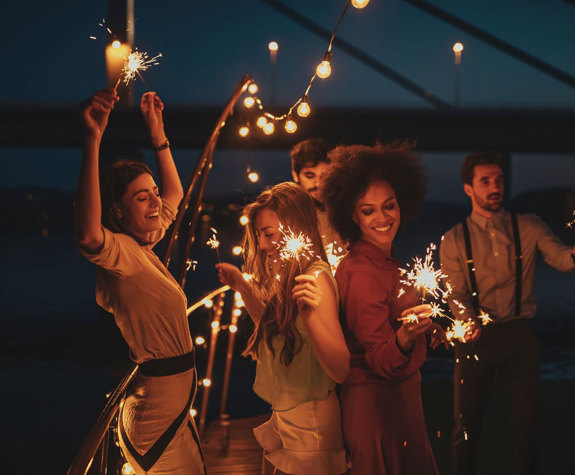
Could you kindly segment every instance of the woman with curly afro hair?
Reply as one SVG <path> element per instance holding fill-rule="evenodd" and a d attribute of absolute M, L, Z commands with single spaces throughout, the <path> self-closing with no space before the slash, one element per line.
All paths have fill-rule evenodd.
<path fill-rule="evenodd" d="M 324 175 L 322 193 L 332 226 L 350 245 L 349 252 L 339 265 L 336 275 L 341 297 L 342 323 L 351 358 L 349 375 L 342 387 L 341 395 L 344 435 L 350 454 L 352 474 L 378 474 L 416 475 L 438 474 L 437 468 L 427 435 L 421 398 L 419 369 L 426 359 L 426 334 L 439 329 L 429 318 L 430 305 L 417 305 L 416 294 L 401 289 L 399 268 L 392 256 L 393 241 L 398 230 L 408 220 L 416 216 L 425 196 L 426 185 L 425 172 L 420 159 L 404 144 L 384 145 L 379 143 L 372 147 L 360 145 L 340 146 L 330 152 L 331 166 Z M 439 331 L 433 336 L 433 346 L 439 343 Z M 405 319 L 409 315 L 417 315 L 416 319 Z"/>

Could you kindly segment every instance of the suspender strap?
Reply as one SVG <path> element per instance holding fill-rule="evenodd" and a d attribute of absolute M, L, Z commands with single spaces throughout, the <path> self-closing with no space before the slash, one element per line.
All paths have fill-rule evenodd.
<path fill-rule="evenodd" d="M 463 219 L 462 223 L 465 245 L 467 257 L 467 263 L 470 282 L 471 286 L 473 304 L 476 312 L 479 312 L 479 307 L 478 290 L 475 273 L 474 260 L 473 261 L 471 242 L 468 224 L 467 223 L 467 219 Z"/>
<path fill-rule="evenodd" d="M 522 288 L 522 253 L 520 237 L 518 227 L 517 216 L 515 213 L 511 213 L 511 219 L 514 238 L 515 252 L 516 281 L 515 300 L 515 315 L 519 316 L 521 312 Z"/>

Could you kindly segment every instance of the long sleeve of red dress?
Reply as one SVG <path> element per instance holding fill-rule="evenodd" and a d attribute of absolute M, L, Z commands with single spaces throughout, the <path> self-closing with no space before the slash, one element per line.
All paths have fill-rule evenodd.
<path fill-rule="evenodd" d="M 397 320 L 403 310 L 417 304 L 415 296 L 408 294 L 399 298 L 399 272 L 396 262 L 392 259 L 384 256 L 382 252 L 374 246 L 364 241 L 358 241 L 340 264 L 336 276 L 340 291 L 345 323 L 344 328 L 346 339 L 351 355 L 351 372 L 346 382 L 352 384 L 372 381 L 391 380 L 398 381 L 407 378 L 419 369 L 426 359 L 426 336 L 419 337 L 410 353 L 404 355 L 397 343 L 396 334 L 402 323 Z"/>

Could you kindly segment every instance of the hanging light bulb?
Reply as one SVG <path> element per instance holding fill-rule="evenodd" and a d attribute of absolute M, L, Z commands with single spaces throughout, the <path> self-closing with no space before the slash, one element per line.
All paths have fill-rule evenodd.
<path fill-rule="evenodd" d="M 255 100 L 253 97 L 249 96 L 245 98 L 243 103 L 246 108 L 250 108 L 255 104 Z"/>
<path fill-rule="evenodd" d="M 257 84 L 253 83 L 251 83 L 248 88 L 248 92 L 251 94 L 256 94 L 258 92 L 258 88 Z"/>
<path fill-rule="evenodd" d="M 229 326 L 229 329 L 230 333 L 236 333 L 238 329 L 238 327 L 237 326 L 232 324 L 232 325 Z"/>
<path fill-rule="evenodd" d="M 297 124 L 289 117 L 286 121 L 284 127 L 286 131 L 287 132 L 291 134 L 297 131 Z"/>
<path fill-rule="evenodd" d="M 458 42 L 457 42 L 453 45 L 453 49 L 454 53 L 460 53 L 463 51 L 464 47 L 462 43 Z"/>
<path fill-rule="evenodd" d="M 189 410 L 191 416 L 194 417 L 197 415 L 197 410 L 195 408 L 191 408 L 190 411 Z"/>
<path fill-rule="evenodd" d="M 212 329 L 217 330 L 219 331 L 220 327 L 220 323 L 216 320 L 211 323 L 211 325 Z"/>
<path fill-rule="evenodd" d="M 239 317 L 241 314 L 241 310 L 238 308 L 237 308 L 233 310 L 233 315 L 237 317 Z"/>
<path fill-rule="evenodd" d="M 243 248 L 240 246 L 234 246 L 232 250 L 232 253 L 237 256 L 238 256 L 243 252 Z"/>
<path fill-rule="evenodd" d="M 275 53 L 278 51 L 279 47 L 278 43 L 275 41 L 271 41 L 270 43 L 269 41 L 268 47 L 270 52 Z"/>
<path fill-rule="evenodd" d="M 201 336 L 197 336 L 195 340 L 196 345 L 201 345 L 205 344 L 205 339 Z"/>
<path fill-rule="evenodd" d="M 241 137 L 245 137 L 249 135 L 250 130 L 249 127 L 245 126 L 242 126 L 239 130 L 239 132 L 238 132 Z"/>
<path fill-rule="evenodd" d="M 324 58 L 324 60 L 317 66 L 316 71 L 317 76 L 323 79 L 328 78 L 331 74 L 331 67 L 330 62 L 331 58 L 331 54 L 330 52 L 326 52 Z"/>
<path fill-rule="evenodd" d="M 207 299 L 207 298 L 202 300 L 203 305 L 207 308 L 212 308 L 213 306 L 213 301 L 211 299 Z"/>
<path fill-rule="evenodd" d="M 256 183 L 259 179 L 259 175 L 257 172 L 253 172 L 253 171 L 248 173 L 248 178 L 252 183 Z"/>
<path fill-rule="evenodd" d="M 351 2 L 354 7 L 358 9 L 362 9 L 368 5 L 370 0 L 352 0 Z"/>
<path fill-rule="evenodd" d="M 121 44 L 121 42 L 117 40 L 114 40 L 112 44 L 112 47 L 116 49 L 120 48 Z"/>
<path fill-rule="evenodd" d="M 202 381 L 203 385 L 206 387 L 210 387 L 212 382 L 209 378 L 204 378 Z"/>
<path fill-rule="evenodd" d="M 263 126 L 263 130 L 266 135 L 270 135 L 274 133 L 275 127 L 273 123 L 274 122 L 265 122 L 267 123 Z"/>
<path fill-rule="evenodd" d="M 308 96 L 304 95 L 300 102 L 300 103 L 297 108 L 297 114 L 301 117 L 308 117 L 311 111 L 310 107 L 308 103 Z"/>
<path fill-rule="evenodd" d="M 267 120 L 265 116 L 263 115 L 257 119 L 256 125 L 261 128 L 263 128 L 267 122 Z"/>
<path fill-rule="evenodd" d="M 239 220 L 240 224 L 243 226 L 247 225 L 249 221 L 249 219 L 246 215 L 242 215 Z"/>

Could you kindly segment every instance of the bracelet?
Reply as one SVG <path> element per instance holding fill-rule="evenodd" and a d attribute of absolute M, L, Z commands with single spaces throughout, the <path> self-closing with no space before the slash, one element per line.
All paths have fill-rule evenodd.
<path fill-rule="evenodd" d="M 170 144 L 168 139 L 166 139 L 166 141 L 160 145 L 156 147 L 154 147 L 154 151 L 158 152 L 166 149 L 170 147 Z"/>

